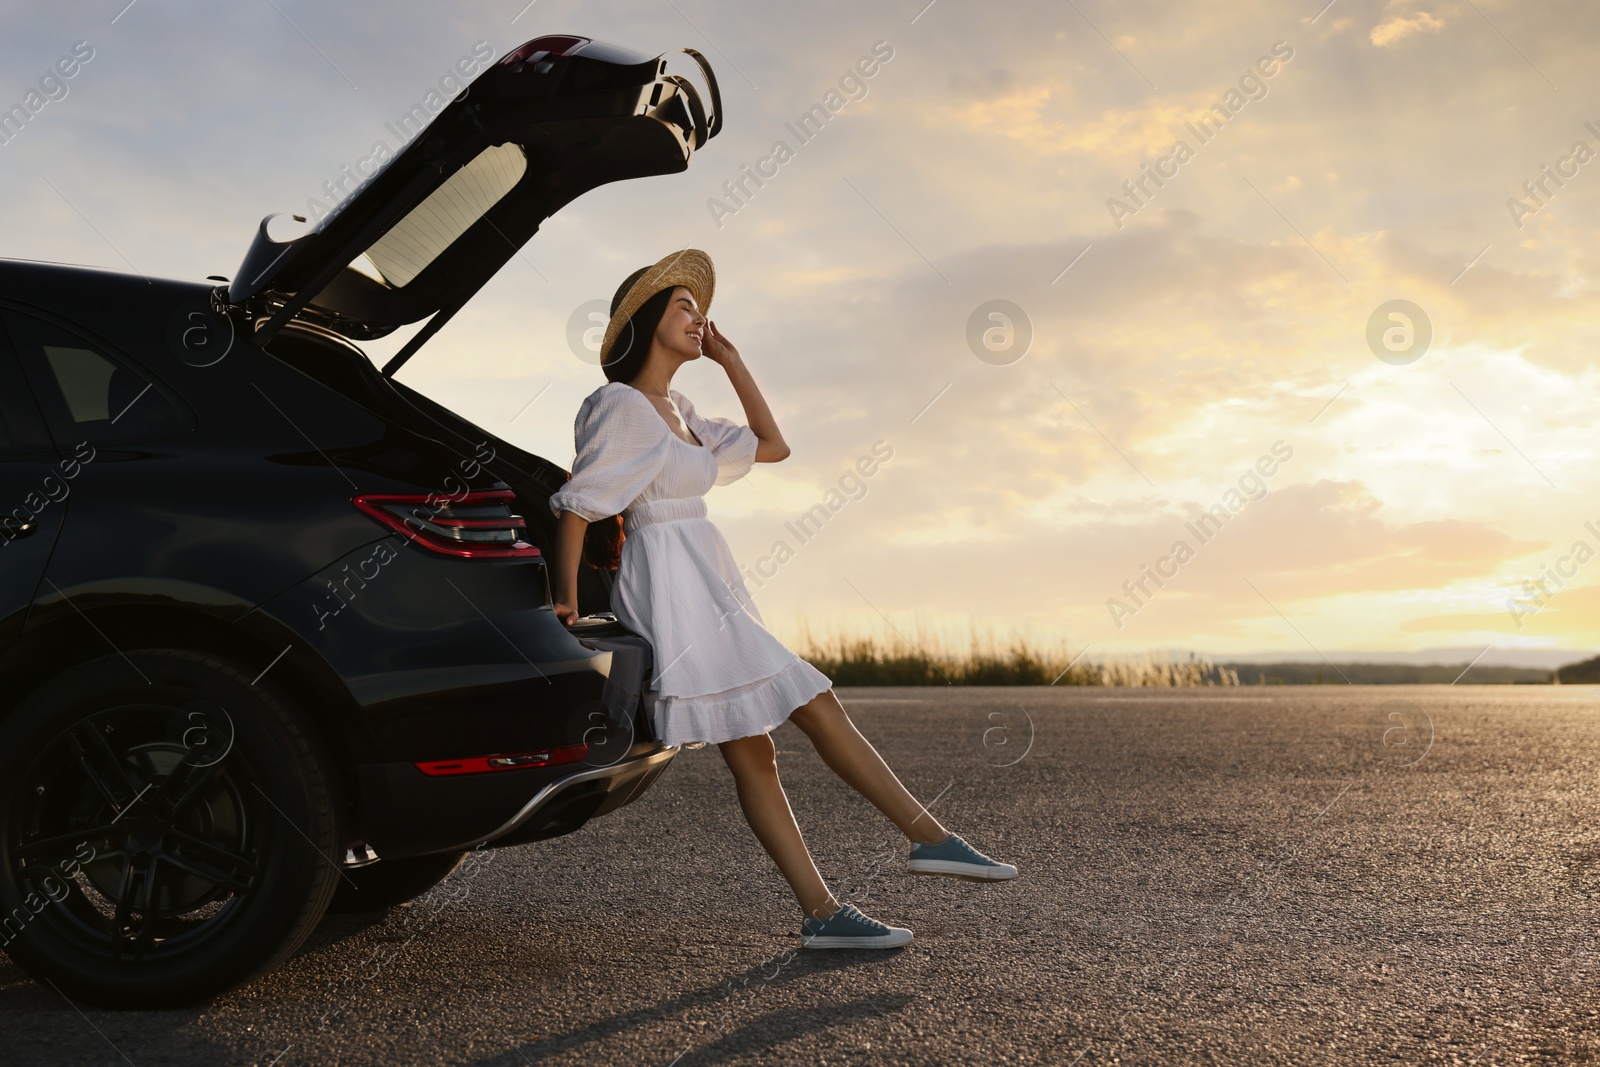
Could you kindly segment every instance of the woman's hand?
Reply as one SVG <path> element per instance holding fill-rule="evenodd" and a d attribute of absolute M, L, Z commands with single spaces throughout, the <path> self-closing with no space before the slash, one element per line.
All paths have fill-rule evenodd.
<path fill-rule="evenodd" d="M 714 321 L 708 319 L 706 339 L 703 348 L 704 354 L 718 364 L 727 367 L 740 359 L 740 354 L 734 345 L 718 330 Z"/>
<path fill-rule="evenodd" d="M 573 606 L 563 602 L 557 601 L 553 605 L 556 616 L 565 625 L 570 627 L 575 620 L 579 618 L 578 610 Z"/>

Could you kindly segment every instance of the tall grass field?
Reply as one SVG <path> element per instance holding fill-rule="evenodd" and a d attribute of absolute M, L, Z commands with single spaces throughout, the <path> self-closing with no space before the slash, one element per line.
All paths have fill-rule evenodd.
<path fill-rule="evenodd" d="M 836 686 L 919 686 L 923 685 L 1016 686 L 1041 685 L 1164 687 L 1239 686 L 1238 672 L 1197 656 L 1178 657 L 1157 653 L 1093 658 L 1063 641 L 1043 645 L 1020 635 L 998 639 L 991 633 L 968 632 L 965 639 L 920 627 L 905 631 L 889 628 L 876 635 L 830 633 L 820 637 L 802 622 L 798 636 L 785 640 L 798 654 L 831 678 Z"/>

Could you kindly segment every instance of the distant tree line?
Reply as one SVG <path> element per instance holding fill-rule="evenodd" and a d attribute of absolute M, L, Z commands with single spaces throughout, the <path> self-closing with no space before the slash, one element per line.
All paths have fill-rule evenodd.
<path fill-rule="evenodd" d="M 1368 685 L 1425 684 L 1551 684 L 1555 672 L 1543 669 L 1499 666 L 1433 665 L 1340 663 L 1336 667 L 1322 662 L 1264 664 L 1236 663 L 1221 664 L 1237 673 L 1241 685 L 1292 685 L 1345 684 Z"/>

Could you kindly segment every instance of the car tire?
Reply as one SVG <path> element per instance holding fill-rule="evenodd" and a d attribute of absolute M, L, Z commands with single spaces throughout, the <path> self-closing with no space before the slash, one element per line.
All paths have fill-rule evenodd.
<path fill-rule="evenodd" d="M 345 879 L 340 881 L 328 911 L 341 913 L 377 912 L 413 900 L 439 884 L 459 866 L 468 852 L 450 852 L 440 854 L 377 862 L 367 866 L 345 870 Z"/>
<path fill-rule="evenodd" d="M 30 693 L 0 724 L 0 944 L 20 967 L 72 998 L 115 1009 L 181 1006 L 218 994 L 287 959 L 319 924 L 339 881 L 341 822 L 334 762 L 298 707 L 282 690 L 229 661 L 190 650 L 133 650 L 75 666 Z"/>

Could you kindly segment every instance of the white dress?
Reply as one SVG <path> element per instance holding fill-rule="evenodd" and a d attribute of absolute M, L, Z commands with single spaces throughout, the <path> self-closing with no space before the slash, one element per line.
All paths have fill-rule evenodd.
<path fill-rule="evenodd" d="M 765 626 L 722 534 L 707 517 L 705 495 L 711 487 L 736 481 L 751 469 L 758 440 L 749 427 L 724 418 L 701 418 L 681 392 L 668 393 L 701 445 L 692 445 L 674 433 L 648 396 L 625 382 L 607 382 L 583 401 L 575 421 L 576 453 L 570 479 L 549 500 L 553 512 L 572 511 L 591 522 L 621 513 L 625 537 L 611 596 L 612 609 L 622 623 L 649 641 L 654 656 L 646 699 L 659 741 L 669 745 L 713 743 L 769 732 L 803 704 L 833 686 L 829 678 L 780 642 Z"/>

